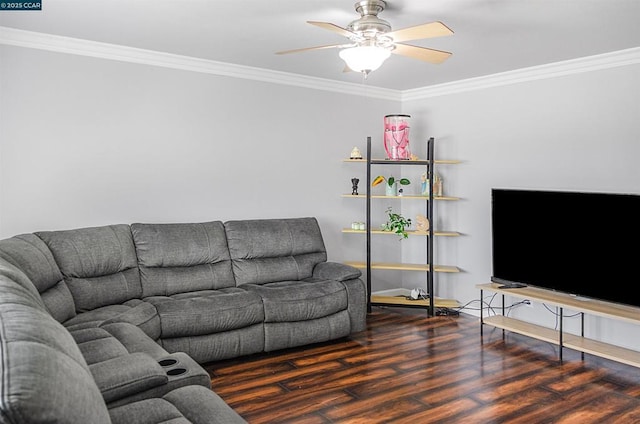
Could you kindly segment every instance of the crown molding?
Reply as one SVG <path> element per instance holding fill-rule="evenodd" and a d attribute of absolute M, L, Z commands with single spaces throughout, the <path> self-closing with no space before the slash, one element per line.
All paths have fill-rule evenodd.
<path fill-rule="evenodd" d="M 640 64 L 640 47 L 613 52 L 525 68 L 481 77 L 473 78 L 415 89 L 402 91 L 402 101 L 411 101 L 494 87 L 551 78 L 616 67 Z"/>
<path fill-rule="evenodd" d="M 410 101 L 531 81 L 615 67 L 640 64 L 640 47 L 516 70 L 415 89 L 401 91 L 342 82 L 290 73 L 209 60 L 143 49 L 22 30 L 0 26 L 0 44 L 10 45 L 84 56 L 218 75 L 341 93 L 395 101 Z"/>
<path fill-rule="evenodd" d="M 155 51 L 61 36 L 29 31 L 0 26 L 0 44 L 30 48 L 132 63 L 141 64 L 244 79 L 315 89 L 382 99 L 400 101 L 401 97 L 401 91 L 342 82 L 290 73 L 191 57 Z"/>

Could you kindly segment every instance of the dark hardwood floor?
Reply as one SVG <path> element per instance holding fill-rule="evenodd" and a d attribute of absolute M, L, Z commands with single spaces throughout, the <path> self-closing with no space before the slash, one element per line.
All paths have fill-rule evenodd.
<path fill-rule="evenodd" d="M 550 344 L 486 326 L 481 338 L 479 319 L 470 315 L 427 317 L 423 310 L 375 307 L 368 317 L 368 329 L 347 339 L 307 347 L 213 363 L 206 366 L 212 378 L 212 388 L 251 424 L 268 423 L 524 423 L 640 423 L 640 369 L 597 357 L 565 349 L 562 364 L 558 360 L 558 348 Z"/>

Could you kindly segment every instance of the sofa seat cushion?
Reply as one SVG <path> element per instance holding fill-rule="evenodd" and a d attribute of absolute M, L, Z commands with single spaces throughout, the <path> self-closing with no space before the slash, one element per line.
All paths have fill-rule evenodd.
<path fill-rule="evenodd" d="M 147 335 L 140 328 L 128 323 L 110 323 L 100 327 L 84 328 L 69 331 L 78 345 L 86 361 L 90 365 L 96 363 L 131 354 L 141 352 L 147 354 L 155 359 L 163 358 L 169 353 Z"/>
<path fill-rule="evenodd" d="M 347 309 L 348 305 L 348 296 L 344 285 L 338 281 L 326 280 L 319 280 L 315 281 L 285 281 L 266 284 L 246 284 L 241 287 L 259 295 L 263 300 L 266 323 L 275 322 L 290 322 L 311 320 L 328 316 Z"/>
<path fill-rule="evenodd" d="M 111 323 L 103 323 L 99 328 L 105 330 L 115 338 L 126 348 L 129 353 L 142 352 L 146 353 L 156 359 L 164 357 L 168 352 L 159 345 L 156 339 L 153 339 L 140 328 L 129 323 L 121 322 L 115 322 Z M 156 333 L 159 335 L 159 331 Z"/>
<path fill-rule="evenodd" d="M 160 320 L 162 339 L 180 337 L 196 336 L 222 332 L 248 327 L 264 321 L 264 311 L 262 305 L 262 300 L 258 294 L 249 292 L 238 288 L 228 288 L 217 290 L 208 290 L 177 294 L 172 296 L 155 296 L 144 299 L 153 304 L 157 310 Z"/>
<path fill-rule="evenodd" d="M 88 365 L 127 355 L 129 353 L 123 344 L 105 330 L 100 328 L 86 328 L 70 332 L 77 344 Z"/>
<path fill-rule="evenodd" d="M 283 349 L 307 345 L 336 339 L 348 336 L 351 331 L 351 326 L 348 311 L 344 310 L 335 314 L 317 319 L 292 322 L 273 322 L 264 324 L 265 342 L 264 350 L 267 352 Z"/>
<path fill-rule="evenodd" d="M 246 424 L 247 422 L 215 393 L 205 387 L 193 385 L 173 390 L 160 398 L 148 399 L 109 409 L 109 413 L 113 424 L 157 424 L 161 423 L 172 424 Z"/>
<path fill-rule="evenodd" d="M 163 348 L 172 353 L 187 352 L 189 356 L 202 365 L 209 362 L 255 354 L 263 351 L 265 344 L 265 331 L 264 324 L 261 322 L 250 326 L 233 330 L 197 336 L 167 338 L 159 339 Z"/>
<path fill-rule="evenodd" d="M 159 337 L 160 325 L 156 309 L 153 305 L 138 299 L 135 299 L 119 305 L 111 305 L 80 313 L 73 318 L 64 322 L 64 326 L 70 330 L 75 330 L 85 328 L 92 328 L 111 323 L 126 322 L 134 325 L 140 328 L 150 337 L 155 340 Z"/>

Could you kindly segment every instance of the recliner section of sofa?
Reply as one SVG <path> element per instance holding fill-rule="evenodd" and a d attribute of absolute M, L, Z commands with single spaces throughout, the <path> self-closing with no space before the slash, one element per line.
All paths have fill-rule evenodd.
<path fill-rule="evenodd" d="M 155 306 L 161 322 L 159 343 L 170 352 L 185 351 L 199 363 L 262 352 L 264 345 L 264 313 L 262 300 L 258 295 L 236 287 L 224 226 L 221 221 L 202 223 L 162 224 L 131 224 L 131 232 L 137 250 L 144 300 Z"/>
<path fill-rule="evenodd" d="M 210 378 L 200 363 L 337 339 L 366 328 L 366 290 L 359 270 L 347 265 L 329 262 L 316 218 L 295 218 L 194 223 L 159 224 L 136 223 L 23 234 L 0 241 L 0 325 L 15 319 L 11 305 L 18 303 L 28 321 L 35 317 L 49 323 L 55 338 L 65 341 L 56 354 L 39 363 L 33 361 L 16 369 L 15 358 L 2 353 L 2 378 L 9 378 L 17 373 L 38 373 L 38 367 L 57 368 L 59 360 L 75 359 L 74 372 L 81 382 L 48 376 L 65 390 L 68 383 L 93 386 L 77 398 L 87 397 L 94 414 L 88 422 L 161 422 L 175 419 L 184 422 L 245 422 L 210 389 Z M 81 422 L 82 414 L 74 421 L 53 408 L 50 418 L 40 409 L 31 410 L 34 399 L 11 398 L 11 381 L 7 393 L 0 393 L 0 422 Z M 48 395 L 46 386 L 27 389 L 31 396 Z M 0 333 L 0 347 L 15 345 L 4 333 Z M 33 336 L 30 326 L 23 339 L 12 333 L 18 345 Z M 207 402 L 197 413 L 187 406 Z M 140 420 L 122 421 L 126 415 L 141 416 Z M 96 389 L 102 405 L 94 405 Z M 215 419 L 206 413 L 217 410 Z M 71 396 L 76 396 L 74 387 L 69 389 Z"/>
<path fill-rule="evenodd" d="M 315 217 L 277 220 L 241 220 L 225 222 L 225 226 L 236 285 L 259 295 L 263 303 L 265 316 L 264 323 L 265 342 L 264 351 L 270 351 L 340 338 L 364 329 L 366 317 L 365 309 L 366 299 L 364 284 L 359 278 L 361 273 L 355 268 L 340 264 L 333 267 L 322 268 L 327 262 L 327 254 L 319 226 Z M 360 291 L 350 286 L 360 286 Z"/>

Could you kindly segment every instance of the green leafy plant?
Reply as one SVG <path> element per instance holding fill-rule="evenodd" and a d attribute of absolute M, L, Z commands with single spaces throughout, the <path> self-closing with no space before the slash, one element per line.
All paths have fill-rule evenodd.
<path fill-rule="evenodd" d="M 410 227 L 412 223 L 411 219 L 403 217 L 401 214 L 393 212 L 392 208 L 388 207 L 386 211 L 388 217 L 388 221 L 384 224 L 382 224 L 382 231 L 389 231 L 393 232 L 397 234 L 402 238 L 408 238 L 408 234 L 406 229 Z"/>

